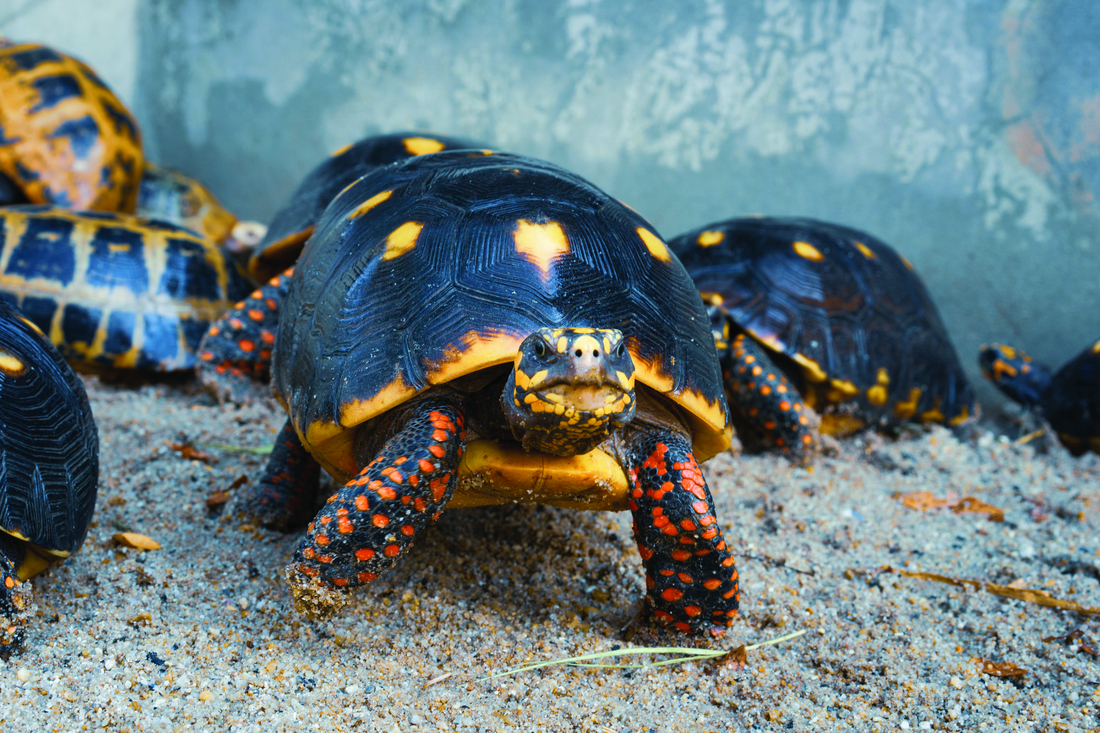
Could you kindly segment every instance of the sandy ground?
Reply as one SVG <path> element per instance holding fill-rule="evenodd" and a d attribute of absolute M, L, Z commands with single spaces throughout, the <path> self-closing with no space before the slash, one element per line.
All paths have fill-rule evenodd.
<path fill-rule="evenodd" d="M 587 513 L 524 505 L 444 513 L 444 517 L 395 570 L 361 593 L 336 622 L 314 625 L 295 615 L 280 572 L 299 538 L 253 528 L 205 503 L 241 475 L 257 478 L 265 458 L 201 445 L 267 446 L 284 418 L 273 405 L 222 408 L 187 384 L 108 385 L 86 379 L 101 435 L 102 474 L 96 518 L 82 552 L 34 581 L 36 608 L 24 652 L 0 664 L 0 723 L 6 733 L 25 730 L 503 731 L 950 730 L 1081 731 L 1100 729 L 1100 618 L 997 595 L 987 587 L 960 587 L 893 572 L 927 573 L 1035 590 L 1087 607 L 1100 607 L 1100 458 L 1074 459 L 1057 447 L 1045 453 L 1040 440 L 1022 446 L 977 428 L 962 439 L 943 429 L 849 439 L 807 471 L 770 456 L 719 456 L 705 466 L 727 538 L 736 548 L 743 582 L 743 615 L 720 643 L 657 635 L 631 626 L 643 594 L 643 577 L 627 514 Z M 628 671 L 553 667 L 488 682 L 481 677 L 516 665 L 627 646 L 673 643 L 732 648 L 801 630 L 800 638 L 748 652 L 746 666 L 693 663 Z M 1001 523 L 979 513 L 907 506 L 905 495 L 920 490 L 965 509 L 977 499 L 1004 511 Z M 120 547 L 111 537 L 122 529 L 147 534 L 163 547 L 149 552 Z M 169 446 L 191 440 L 216 461 L 186 459 Z"/>

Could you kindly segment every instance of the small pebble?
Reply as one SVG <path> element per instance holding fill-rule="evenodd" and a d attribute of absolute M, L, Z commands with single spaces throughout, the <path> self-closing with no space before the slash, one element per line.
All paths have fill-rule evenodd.
<path fill-rule="evenodd" d="M 26 682 L 30 680 L 32 675 L 28 669 L 24 668 L 20 668 L 16 674 L 17 678 L 22 682 Z"/>

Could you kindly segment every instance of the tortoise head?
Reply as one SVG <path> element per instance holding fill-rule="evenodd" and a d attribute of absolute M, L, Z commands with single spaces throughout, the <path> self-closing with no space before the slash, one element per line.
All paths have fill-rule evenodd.
<path fill-rule="evenodd" d="M 614 329 L 578 328 L 541 328 L 527 337 L 521 344 L 501 398 L 501 405 L 516 438 L 528 450 L 564 456 L 580 455 L 590 452 L 613 432 L 629 422 L 635 413 L 634 365 L 622 333 Z"/>
<path fill-rule="evenodd" d="M 1052 375 L 1049 369 L 1041 363 L 1032 361 L 1031 357 L 1021 350 L 1005 345 L 995 343 L 980 346 L 979 363 L 985 376 L 989 379 L 1009 398 L 1023 405 L 1034 406 L 1040 402 L 1043 394 L 1051 383 Z"/>

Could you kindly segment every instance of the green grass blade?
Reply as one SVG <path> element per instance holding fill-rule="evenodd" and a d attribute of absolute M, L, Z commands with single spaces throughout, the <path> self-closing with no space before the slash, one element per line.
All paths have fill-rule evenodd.
<path fill-rule="evenodd" d="M 507 670 L 480 678 L 476 681 L 484 681 L 555 665 L 566 665 L 580 667 L 603 668 L 618 668 L 622 669 L 663 666 L 696 660 L 722 657 L 731 650 L 724 649 L 704 649 L 677 647 L 639 647 L 634 648 L 604 651 L 569 658 L 540 662 Z M 596 660 L 636 655 L 675 654 L 682 655 L 672 659 L 662 660 L 646 664 L 606 664 L 590 663 Z M 803 629 L 783 636 L 746 646 L 744 650 L 749 651 L 765 646 L 784 642 L 805 634 L 807 630 Z"/>

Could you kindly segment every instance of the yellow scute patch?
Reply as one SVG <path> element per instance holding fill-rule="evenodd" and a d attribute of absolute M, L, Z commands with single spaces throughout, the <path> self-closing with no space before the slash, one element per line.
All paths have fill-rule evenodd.
<path fill-rule="evenodd" d="M 554 260 L 570 252 L 570 244 L 560 223 L 553 221 L 542 224 L 534 223 L 525 219 L 519 219 L 514 234 L 516 251 L 529 261 L 538 266 L 544 275 L 548 275 Z"/>
<path fill-rule="evenodd" d="M 658 259 L 665 262 L 670 261 L 671 257 L 668 249 L 664 242 L 653 233 L 643 227 L 638 227 L 637 232 L 651 254 Z"/>
<path fill-rule="evenodd" d="M 348 215 L 348 219 L 355 219 L 365 214 L 379 204 L 389 199 L 392 195 L 392 191 L 383 191 L 373 196 L 362 203 Z"/>
<path fill-rule="evenodd" d="M 860 242 L 856 241 L 854 245 L 861 253 L 865 257 L 869 259 L 877 259 L 877 255 L 869 247 L 864 244 Z"/>
<path fill-rule="evenodd" d="M 410 154 L 415 156 L 432 153 L 440 152 L 445 148 L 444 144 L 438 140 L 425 137 L 413 137 L 406 138 L 402 141 L 406 149 Z"/>
<path fill-rule="evenodd" d="M 708 247 L 716 245 L 720 243 L 724 240 L 725 236 L 724 232 L 718 231 L 705 231 L 698 236 L 696 240 L 698 245 L 704 247 Z"/>
<path fill-rule="evenodd" d="M 391 233 L 387 238 L 385 251 L 382 256 L 383 261 L 394 259 L 405 254 L 413 249 L 424 224 L 416 222 L 406 222 Z"/>
<path fill-rule="evenodd" d="M 12 377 L 17 376 L 22 373 L 25 368 L 24 363 L 17 357 L 1 349 L 0 350 L 0 371 Z"/>
<path fill-rule="evenodd" d="M 820 251 L 810 243 L 802 241 L 795 241 L 792 246 L 794 250 L 799 256 L 811 261 L 818 262 L 822 261 L 824 257 Z"/>

